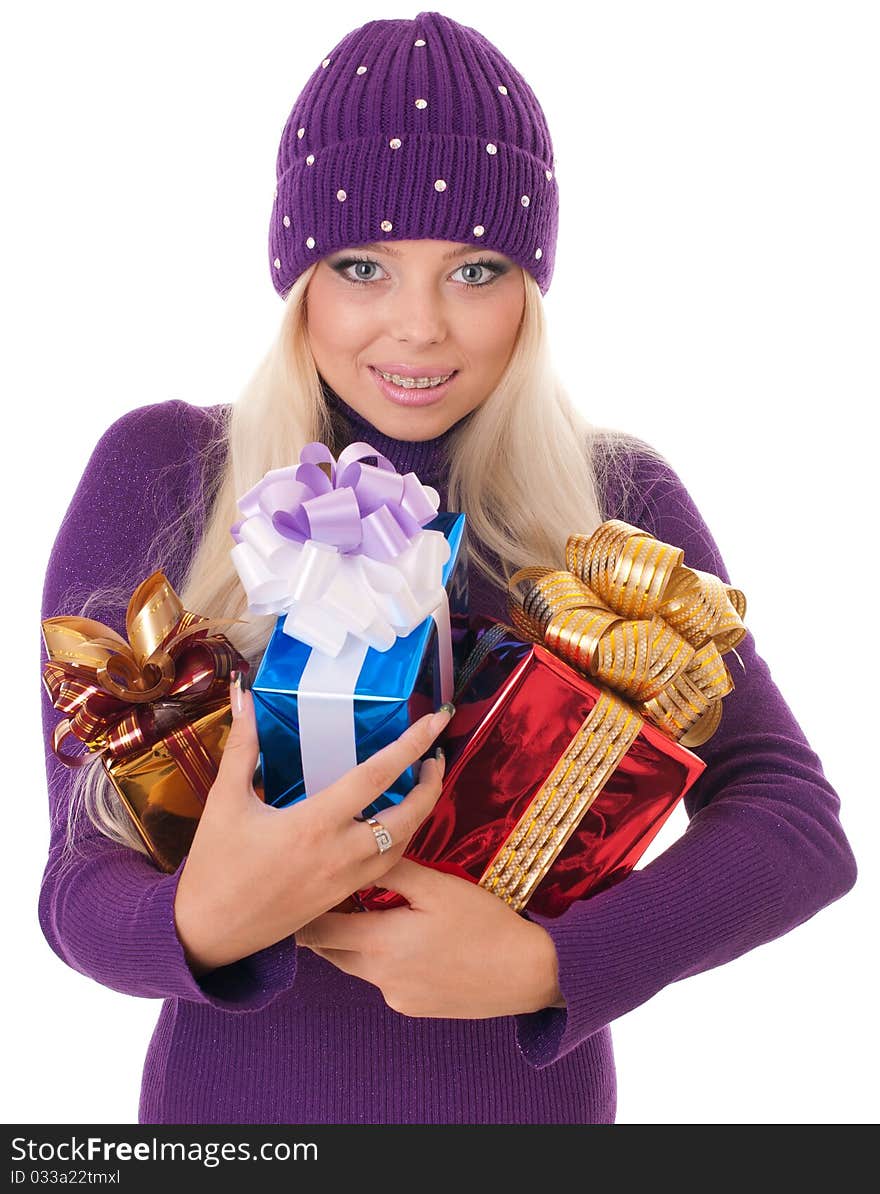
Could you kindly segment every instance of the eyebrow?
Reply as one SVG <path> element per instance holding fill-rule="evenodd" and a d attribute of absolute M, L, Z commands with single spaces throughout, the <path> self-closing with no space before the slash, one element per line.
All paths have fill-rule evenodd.
<path fill-rule="evenodd" d="M 390 256 L 399 258 L 403 255 L 400 251 L 391 247 L 388 243 L 375 242 L 360 246 L 360 248 L 382 252 Z M 468 244 L 462 244 L 457 246 L 453 249 L 443 254 L 441 260 L 445 261 L 450 260 L 464 253 L 468 252 L 479 251 L 479 246 Z"/>

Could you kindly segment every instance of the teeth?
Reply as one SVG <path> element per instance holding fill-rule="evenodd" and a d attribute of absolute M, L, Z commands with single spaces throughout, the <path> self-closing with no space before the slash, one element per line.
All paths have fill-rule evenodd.
<path fill-rule="evenodd" d="M 407 378 L 399 375 L 386 373 L 384 371 L 377 369 L 381 376 L 404 388 L 430 388 L 448 380 L 452 373 L 443 376 L 431 378 Z"/>

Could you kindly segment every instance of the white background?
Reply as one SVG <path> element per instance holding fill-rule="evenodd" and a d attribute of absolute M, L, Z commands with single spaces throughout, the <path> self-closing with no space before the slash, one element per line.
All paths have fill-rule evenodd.
<path fill-rule="evenodd" d="M 802 927 L 727 966 L 673 985 L 615 1024 L 620 1123 L 835 1123 L 875 1121 L 878 783 L 871 747 L 876 715 L 878 210 L 878 23 L 873 3 L 700 2 L 446 5 L 441 12 L 486 34 L 525 75 L 545 108 L 557 156 L 561 217 L 556 273 L 546 303 L 558 367 L 587 415 L 625 427 L 658 446 L 676 466 L 717 540 L 734 582 L 745 591 L 755 640 L 843 801 L 843 821 L 862 869 L 855 890 Z M 417 16 L 416 5 L 154 3 L 33 3 L 6 14 L 2 71 L 3 149 L 4 377 L 6 498 L 4 888 L 4 1122 L 135 1123 L 142 1061 L 160 1003 L 118 995 L 64 966 L 42 938 L 35 909 L 48 839 L 37 667 L 40 591 L 51 544 L 89 455 L 108 424 L 132 407 L 172 398 L 203 404 L 235 399 L 274 334 L 283 306 L 271 285 L 266 246 L 278 138 L 292 104 L 313 69 L 346 32 L 372 18 Z M 656 848 L 683 829 L 674 819 Z"/>

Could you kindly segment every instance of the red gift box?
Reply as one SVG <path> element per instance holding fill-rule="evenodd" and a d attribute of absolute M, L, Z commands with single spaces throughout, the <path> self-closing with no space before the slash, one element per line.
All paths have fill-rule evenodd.
<path fill-rule="evenodd" d="M 410 842 L 404 856 L 481 884 L 519 911 L 526 905 L 541 915 L 558 916 L 575 900 L 593 894 L 628 875 L 679 801 L 706 768 L 688 746 L 707 741 L 721 720 L 720 698 L 734 687 L 721 655 L 742 639 L 745 596 L 718 578 L 683 566 L 683 552 L 628 524 L 609 519 L 592 537 L 571 536 L 567 551 L 568 572 L 524 568 L 510 580 L 512 626 L 482 618 L 471 620 L 477 642 L 457 682 L 456 712 L 444 735 L 447 763 L 441 797 Z M 360 909 L 392 908 L 406 901 L 376 885 L 355 894 Z"/>

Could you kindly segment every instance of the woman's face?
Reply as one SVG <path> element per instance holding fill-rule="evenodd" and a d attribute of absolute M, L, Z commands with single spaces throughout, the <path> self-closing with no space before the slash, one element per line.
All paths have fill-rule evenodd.
<path fill-rule="evenodd" d="M 390 242 L 346 249 L 330 254 L 319 263 L 309 283 L 306 298 L 308 338 L 319 373 L 340 397 L 384 434 L 400 440 L 421 441 L 436 437 L 479 406 L 494 389 L 510 358 L 524 310 L 525 292 L 522 268 L 499 252 L 428 239 Z M 407 390 L 401 402 L 384 392 L 375 367 L 403 376 L 415 373 L 437 377 L 455 370 L 455 376 L 435 394 L 429 389 Z M 425 405 L 405 404 L 406 399 L 432 399 Z"/>

